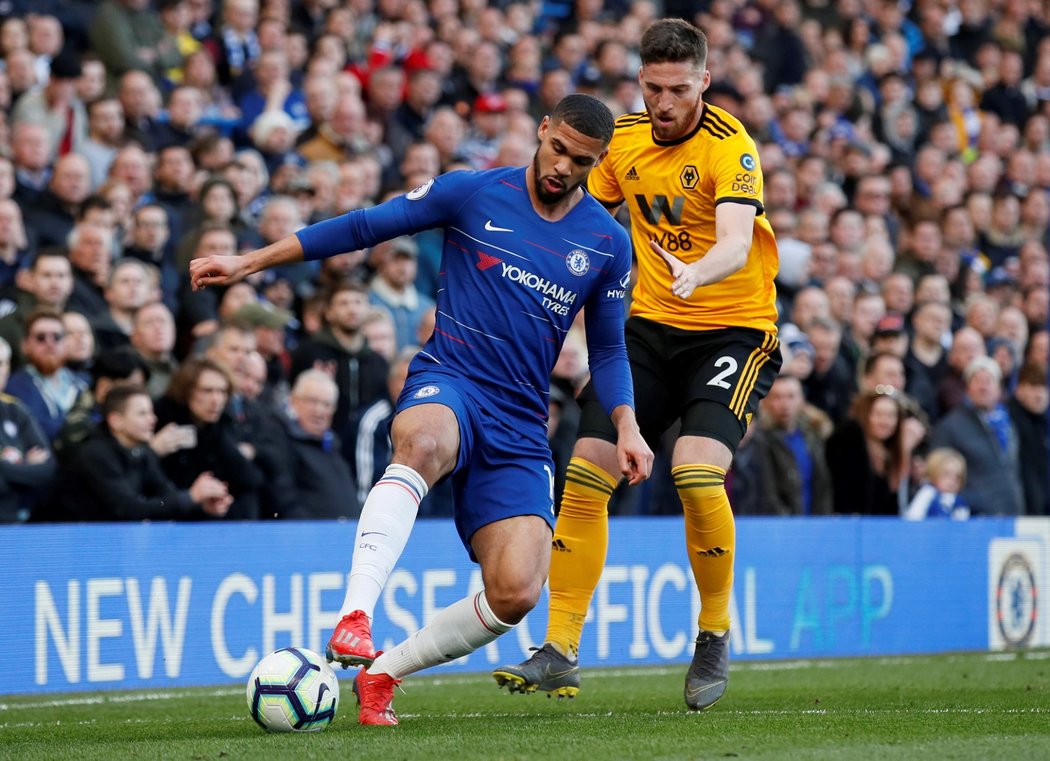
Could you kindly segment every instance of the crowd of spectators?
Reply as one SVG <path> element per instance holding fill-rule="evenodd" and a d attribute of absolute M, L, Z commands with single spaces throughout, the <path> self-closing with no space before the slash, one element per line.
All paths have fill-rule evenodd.
<path fill-rule="evenodd" d="M 390 452 L 384 431 L 408 360 L 432 331 L 443 235 L 434 231 L 259 275 L 229 288 L 190 289 L 186 263 L 196 256 L 250 251 L 315 222 L 404 193 L 442 171 L 528 164 L 535 150 L 537 121 L 572 90 L 595 94 L 619 114 L 642 110 L 637 50 L 641 32 L 657 16 L 684 15 L 707 31 L 712 84 L 704 99 L 737 115 L 760 146 L 765 208 L 781 246 L 778 286 L 784 368 L 742 444 L 728 481 L 737 514 L 882 514 L 917 518 L 1050 513 L 1047 401 L 1050 213 L 1050 38 L 1045 3 L 1018 0 L 379 0 L 0 0 L 0 388 L 0 520 L 350 518 Z M 586 376 L 585 343 L 571 333 L 553 379 L 550 431 L 556 458 L 567 460 L 577 418 L 572 398 Z M 680 509 L 662 450 L 651 481 L 617 493 L 613 513 L 676 514 Z M 421 514 L 449 515 L 448 493 L 435 489 Z"/>

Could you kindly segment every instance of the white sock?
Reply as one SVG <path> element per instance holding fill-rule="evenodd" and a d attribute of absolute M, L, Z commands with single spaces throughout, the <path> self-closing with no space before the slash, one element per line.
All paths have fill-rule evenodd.
<path fill-rule="evenodd" d="M 411 468 L 393 463 L 387 467 L 383 475 L 370 491 L 359 519 L 347 591 L 339 615 L 344 616 L 356 610 L 363 610 L 371 620 L 375 606 L 389 576 L 403 551 L 412 530 L 420 502 L 429 490 L 425 480 Z"/>
<path fill-rule="evenodd" d="M 499 620 L 493 613 L 483 591 L 461 600 L 436 614 L 432 622 L 412 635 L 406 640 L 378 657 L 367 673 L 384 673 L 398 679 L 426 668 L 451 661 L 475 651 L 493 641 L 514 627 Z"/>

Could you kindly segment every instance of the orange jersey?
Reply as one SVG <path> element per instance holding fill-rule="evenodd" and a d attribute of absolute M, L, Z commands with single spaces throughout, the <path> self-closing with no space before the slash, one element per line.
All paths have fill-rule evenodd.
<path fill-rule="evenodd" d="M 706 330 L 727 327 L 749 327 L 776 334 L 775 278 L 778 268 L 778 253 L 773 231 L 763 212 L 763 179 L 756 146 L 739 121 L 725 110 L 705 104 L 698 127 L 691 134 L 674 141 L 657 141 L 652 134 L 650 118 L 645 112 L 628 114 L 618 118 L 607 158 L 589 174 L 588 190 L 608 208 L 626 202 L 630 210 L 633 243 L 639 271 L 630 314 L 685 330 Z M 752 244 L 744 267 L 722 281 L 696 289 L 686 304 L 671 294 L 672 277 L 665 261 L 651 250 L 649 240 L 656 239 L 664 249 L 687 264 L 702 258 L 716 242 L 715 206 L 725 202 L 749 204 L 757 208 Z"/>

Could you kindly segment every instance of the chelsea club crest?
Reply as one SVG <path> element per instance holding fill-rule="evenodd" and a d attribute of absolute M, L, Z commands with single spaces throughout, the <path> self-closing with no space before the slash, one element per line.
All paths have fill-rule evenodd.
<path fill-rule="evenodd" d="M 421 388 L 414 394 L 413 398 L 419 399 L 437 395 L 440 391 L 439 387 L 432 385 L 428 385 Z"/>
<path fill-rule="evenodd" d="M 580 249 L 573 249 L 566 257 L 566 263 L 567 267 L 571 273 L 577 276 L 583 276 L 590 270 L 590 263 L 589 258 L 586 252 Z"/>

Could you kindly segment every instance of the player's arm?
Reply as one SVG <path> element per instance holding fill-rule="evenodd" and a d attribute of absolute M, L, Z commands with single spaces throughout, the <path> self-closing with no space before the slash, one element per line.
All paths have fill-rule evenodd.
<path fill-rule="evenodd" d="M 309 226 L 273 244 L 241 256 L 209 256 L 190 261 L 191 282 L 195 290 L 211 285 L 229 285 L 262 270 L 303 261 L 319 260 L 347 252 L 371 247 L 382 241 L 440 225 L 466 202 L 477 188 L 472 173 L 457 172 L 434 179 L 406 195 L 397 197 L 372 208 L 356 210 Z"/>
<path fill-rule="evenodd" d="M 642 436 L 635 416 L 633 385 L 624 340 L 623 286 L 614 280 L 605 284 L 596 298 L 590 300 L 585 311 L 585 323 L 590 373 L 600 401 L 617 429 L 617 454 L 621 472 L 633 486 L 648 477 L 651 471 L 653 454 Z M 629 254 L 622 257 L 623 267 L 629 267 Z"/>
<path fill-rule="evenodd" d="M 703 257 L 688 265 L 666 251 L 654 240 L 650 240 L 650 247 L 666 261 L 675 279 L 672 285 L 672 293 L 679 298 L 688 299 L 696 288 L 719 282 L 730 276 L 745 266 L 752 243 L 755 217 L 758 209 L 751 204 L 726 201 L 716 205 L 716 242 Z"/>

